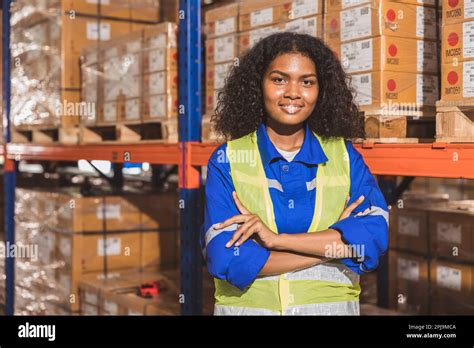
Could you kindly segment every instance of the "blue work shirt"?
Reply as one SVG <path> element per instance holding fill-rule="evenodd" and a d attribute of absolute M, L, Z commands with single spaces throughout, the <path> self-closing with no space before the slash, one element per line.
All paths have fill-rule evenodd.
<path fill-rule="evenodd" d="M 209 159 L 206 186 L 205 217 L 201 232 L 201 247 L 206 258 L 208 270 L 213 277 L 225 280 L 242 290 L 254 281 L 270 255 L 269 250 L 250 239 L 237 248 L 225 246 L 237 228 L 237 224 L 221 229 L 216 229 L 212 226 L 240 213 L 233 200 L 232 193 L 235 190 L 230 173 L 230 166 L 226 153 L 227 144 L 223 143 L 215 150 Z M 275 220 L 279 233 L 307 233 L 313 217 L 317 188 L 315 179 L 319 164 L 328 160 L 318 140 L 306 124 L 304 142 L 293 160 L 289 162 L 279 153 L 269 138 L 264 124 L 260 123 L 257 130 L 257 143 L 264 168 L 274 209 Z M 374 270 L 378 264 L 379 257 L 386 252 L 388 244 L 388 209 L 384 198 L 373 176 L 370 172 L 359 152 L 354 148 L 351 142 L 345 141 L 350 161 L 350 204 L 362 195 L 366 198 L 354 211 L 350 217 L 335 223 L 330 227 L 341 232 L 343 241 L 350 245 L 363 246 L 364 257 L 340 259 L 344 264 L 358 274 Z M 368 215 L 355 217 L 354 215 L 367 209 L 371 208 Z"/>

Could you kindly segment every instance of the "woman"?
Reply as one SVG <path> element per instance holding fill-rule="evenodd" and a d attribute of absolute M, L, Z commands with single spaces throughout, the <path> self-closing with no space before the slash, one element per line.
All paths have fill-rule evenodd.
<path fill-rule="evenodd" d="M 359 315 L 359 275 L 376 269 L 379 257 L 387 250 L 388 230 L 388 209 L 376 182 L 359 154 L 347 139 L 363 136 L 363 121 L 354 102 L 347 76 L 332 52 L 321 40 L 307 35 L 291 33 L 278 33 L 263 39 L 240 59 L 239 64 L 232 67 L 223 90 L 219 95 L 217 109 L 212 121 L 217 132 L 229 140 L 217 148 L 208 162 L 205 219 L 202 236 L 202 245 L 209 271 L 215 279 L 215 315 Z"/>

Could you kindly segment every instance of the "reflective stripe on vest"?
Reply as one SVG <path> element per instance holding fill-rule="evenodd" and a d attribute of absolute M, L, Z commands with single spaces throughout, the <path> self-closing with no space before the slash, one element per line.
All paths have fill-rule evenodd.
<path fill-rule="evenodd" d="M 215 314 L 246 315 L 263 315 L 267 314 L 280 315 L 315 315 L 324 314 L 359 315 L 358 299 L 360 291 L 359 276 L 337 260 L 326 263 L 314 266 L 307 269 L 270 277 L 257 278 L 249 287 L 242 291 L 223 280 L 215 279 L 216 290 L 215 297 L 216 301 Z M 271 231 L 278 233 L 268 184 L 257 144 L 256 131 L 246 136 L 227 143 L 227 158 L 229 159 L 232 179 L 238 196 L 243 205 L 254 214 L 258 215 Z M 314 133 L 329 161 L 318 165 L 316 179 L 316 203 L 309 232 L 323 231 L 336 222 L 344 209 L 345 201 L 350 189 L 349 159 L 344 140 L 340 138 L 324 141 Z"/>

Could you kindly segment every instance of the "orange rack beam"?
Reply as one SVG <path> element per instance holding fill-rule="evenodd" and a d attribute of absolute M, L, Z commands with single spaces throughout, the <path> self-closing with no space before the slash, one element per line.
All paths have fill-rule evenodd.
<path fill-rule="evenodd" d="M 414 176 L 453 178 L 465 178 L 474 179 L 474 143 L 470 144 L 466 143 L 458 144 L 435 143 L 417 144 L 376 144 L 368 142 L 354 145 L 363 156 L 368 166 L 374 174 L 385 175 Z M 199 143 L 192 146 L 192 165 L 199 166 L 206 165 L 208 159 L 218 144 L 212 143 Z"/>
<path fill-rule="evenodd" d="M 374 174 L 408 176 L 418 176 L 452 178 L 463 178 L 474 179 L 474 144 L 463 143 L 459 144 L 434 143 L 420 144 L 382 144 L 365 142 L 354 145 L 363 156 L 368 166 Z M 107 160 L 113 162 L 148 162 L 154 164 L 174 164 L 181 165 L 182 161 L 181 143 L 145 143 L 141 144 L 108 144 L 64 145 L 7 144 L 7 158 L 17 160 L 38 160 L 75 161 L 80 159 L 91 160 Z M 206 165 L 209 158 L 218 145 L 217 143 L 207 143 L 191 142 L 186 165 L 197 167 Z M 3 147 L 0 147 L 0 153 L 3 153 Z"/>
<path fill-rule="evenodd" d="M 157 143 L 123 144 L 96 144 L 74 145 L 52 145 L 20 144 L 11 143 L 7 145 L 7 156 L 9 159 L 22 160 L 29 160 L 76 161 L 81 159 L 88 160 L 105 160 L 117 163 L 130 162 L 148 162 L 152 164 L 180 164 L 182 156 L 179 143 Z"/>

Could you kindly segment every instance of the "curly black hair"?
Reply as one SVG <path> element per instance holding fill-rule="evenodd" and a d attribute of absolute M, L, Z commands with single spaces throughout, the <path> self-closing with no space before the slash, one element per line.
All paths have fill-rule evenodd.
<path fill-rule="evenodd" d="M 346 139 L 353 138 L 359 138 L 364 136 L 364 121 L 354 101 L 353 91 L 350 75 L 346 74 L 342 67 L 340 62 L 333 52 L 321 39 L 307 35 L 288 32 L 284 32 L 271 35 L 261 40 L 241 57 L 238 64 L 233 64 L 227 76 L 223 89 L 218 94 L 216 111 L 210 118 L 217 135 L 222 136 L 227 140 L 237 139 L 256 130 L 260 122 L 265 121 L 266 113 L 263 100 L 262 83 L 265 72 L 273 60 L 278 56 L 285 53 L 299 53 L 313 60 L 316 66 L 319 89 L 318 99 L 314 110 L 307 121 L 310 129 L 323 138 L 342 137 Z"/>

